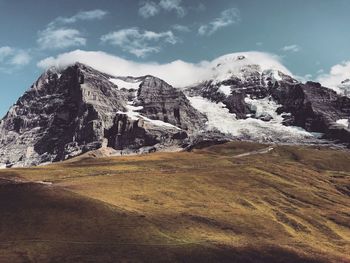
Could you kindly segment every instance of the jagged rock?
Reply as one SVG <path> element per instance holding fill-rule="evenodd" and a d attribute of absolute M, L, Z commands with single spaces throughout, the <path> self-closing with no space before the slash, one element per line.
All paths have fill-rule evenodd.
<path fill-rule="evenodd" d="M 296 84 L 290 84 L 284 83 L 279 87 L 273 90 L 272 95 L 282 106 L 278 110 L 279 113 L 286 112 L 291 113 L 291 118 L 288 122 L 289 125 L 293 125 L 301 127 L 308 131 L 324 133 L 327 138 L 341 140 L 339 141 L 348 142 L 349 138 L 337 135 L 336 128 L 335 126 L 332 127 L 333 123 L 340 119 L 347 119 L 350 115 L 350 98 L 338 95 L 335 91 L 321 86 L 319 83 L 312 82 L 308 82 L 305 84 L 300 83 Z"/>
<path fill-rule="evenodd" d="M 221 144 L 231 141 L 235 138 L 227 134 L 224 134 L 216 130 L 211 130 L 213 131 L 208 131 L 204 133 L 200 133 L 193 137 L 188 140 L 184 141 L 184 145 L 185 150 L 190 151 L 194 149 L 199 149 L 207 147 L 214 145 Z"/>
<path fill-rule="evenodd" d="M 271 121 L 273 118 L 270 114 L 264 113 L 266 114 L 261 114 L 263 115 L 259 116 L 259 119 L 264 121 L 267 122 Z"/>
<path fill-rule="evenodd" d="M 174 88 L 162 80 L 154 77 L 146 77 L 141 84 L 137 94 L 137 101 L 136 106 L 143 106 L 139 113 L 152 119 L 159 120 L 172 124 L 184 130 L 193 131 L 203 128 L 203 124 L 206 120 L 205 116 L 197 112 L 190 104 L 190 103 L 186 97 L 181 91 Z"/>
<path fill-rule="evenodd" d="M 199 128 L 204 125 L 206 118 L 192 107 L 182 92 L 177 90 L 159 79 L 149 76 L 136 79 L 130 78 L 124 81 L 141 81 L 139 90 L 134 91 L 119 87 L 111 81 L 113 77 L 95 70 L 85 65 L 78 63 L 63 70 L 51 69 L 45 72 L 9 111 L 0 123 L 0 163 L 10 166 L 23 166 L 36 165 L 46 162 L 58 161 L 73 157 L 85 152 L 100 148 L 106 139 L 108 146 L 118 150 L 123 149 L 136 151 L 143 147 L 152 147 L 156 145 L 174 145 L 181 144 L 181 140 L 187 137 L 195 127 Z M 145 116 L 134 109 L 136 100 L 144 109 Z M 160 115 L 155 114 L 160 109 Z"/>

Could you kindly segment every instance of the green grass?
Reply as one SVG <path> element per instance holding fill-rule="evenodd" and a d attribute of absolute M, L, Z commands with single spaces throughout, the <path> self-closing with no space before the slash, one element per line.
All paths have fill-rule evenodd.
<path fill-rule="evenodd" d="M 350 152 L 313 147 L 277 146 L 269 153 L 252 155 L 240 158 L 233 158 L 238 154 L 263 149 L 268 145 L 242 142 L 234 142 L 189 152 L 163 153 L 126 157 L 91 158 L 84 156 L 64 162 L 36 168 L 1 170 L 0 178 L 19 178 L 30 181 L 51 181 L 53 185 L 47 186 L 30 183 L 0 185 L 0 240 L 0 262 L 227 262 L 349 262 L 350 240 Z"/>

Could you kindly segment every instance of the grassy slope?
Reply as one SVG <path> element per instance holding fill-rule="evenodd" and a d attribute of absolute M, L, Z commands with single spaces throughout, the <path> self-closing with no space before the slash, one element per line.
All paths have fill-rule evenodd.
<path fill-rule="evenodd" d="M 350 240 L 350 153 L 326 149 L 286 146 L 279 146 L 269 153 L 233 158 L 238 154 L 264 148 L 267 146 L 251 143 L 235 142 L 199 150 L 189 153 L 160 153 L 138 156 L 93 159 L 81 157 L 70 161 L 38 168 L 2 170 L 0 174 L 1 178 L 20 178 L 32 181 L 52 181 L 52 186 L 33 184 L 0 184 L 0 262 L 37 262 L 80 262 L 153 261 L 210 262 L 349 262 Z"/>

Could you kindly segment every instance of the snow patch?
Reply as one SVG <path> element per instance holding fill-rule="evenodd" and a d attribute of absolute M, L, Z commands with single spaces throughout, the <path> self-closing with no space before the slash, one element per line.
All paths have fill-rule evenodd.
<path fill-rule="evenodd" d="M 252 110 L 256 112 L 255 115 L 257 118 L 262 117 L 268 115 L 272 117 L 272 121 L 276 122 L 277 123 L 281 123 L 283 122 L 283 118 L 281 115 L 277 114 L 277 110 L 281 105 L 277 104 L 271 97 L 267 97 L 262 99 L 251 99 L 250 97 L 246 97 L 245 99 L 245 103 L 247 103 Z"/>
<path fill-rule="evenodd" d="M 277 82 L 280 81 L 284 80 L 283 79 L 280 74 L 280 71 L 271 69 L 267 70 L 266 69 L 263 73 L 265 83 L 268 83 L 266 82 L 271 81 L 273 85 Z"/>
<path fill-rule="evenodd" d="M 44 181 L 37 181 L 34 183 L 45 185 L 52 185 L 53 183 L 52 182 Z"/>
<path fill-rule="evenodd" d="M 347 128 L 349 128 L 349 119 L 340 119 L 336 121 L 336 123 L 341 125 Z"/>
<path fill-rule="evenodd" d="M 231 86 L 221 85 L 218 90 L 220 92 L 226 95 L 227 96 L 231 95 Z"/>
<path fill-rule="evenodd" d="M 110 78 L 109 81 L 118 86 L 119 89 L 126 88 L 124 89 L 131 90 L 138 90 L 141 83 L 141 81 L 137 82 L 133 82 L 125 81 L 121 79 L 115 78 Z"/>
<path fill-rule="evenodd" d="M 129 102 L 127 106 L 126 105 L 127 111 L 127 112 L 118 111 L 119 114 L 125 114 L 130 118 L 133 120 L 143 119 L 143 120 L 156 126 L 160 126 L 178 129 L 178 130 L 182 130 L 180 128 L 169 123 L 159 120 L 153 120 L 144 116 L 141 115 L 138 111 L 143 109 L 143 106 L 136 106 L 132 105 L 132 102 Z"/>
<path fill-rule="evenodd" d="M 250 118 L 244 120 L 242 119 L 237 119 L 235 115 L 230 113 L 223 103 L 215 103 L 197 95 L 196 97 L 188 97 L 193 107 L 206 115 L 208 119 L 207 125 L 207 129 L 210 130 L 216 129 L 223 133 L 230 134 L 236 137 L 251 139 L 262 141 L 299 142 L 303 139 L 316 139 L 316 135 L 308 132 L 298 127 L 290 126 L 284 126 L 279 119 L 273 121 L 267 122 L 258 119 Z M 264 102 L 267 104 L 271 104 L 267 111 L 271 112 L 271 109 L 276 106 L 271 103 Z M 261 102 L 259 105 L 263 105 Z"/>

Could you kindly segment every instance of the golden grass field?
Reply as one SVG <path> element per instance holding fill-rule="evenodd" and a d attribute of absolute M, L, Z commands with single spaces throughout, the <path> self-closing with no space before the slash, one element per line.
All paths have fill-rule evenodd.
<path fill-rule="evenodd" d="M 350 262 L 350 152 L 317 147 L 287 146 L 276 146 L 269 152 L 236 157 L 240 154 L 266 148 L 267 145 L 243 142 L 233 142 L 190 152 L 166 153 L 155 153 L 146 155 L 98 158 L 91 158 L 89 154 L 65 162 L 34 168 L 0 170 L 0 262 L 158 262 L 291 262 Z M 52 182 L 52 185 L 37 183 L 41 181 Z"/>

